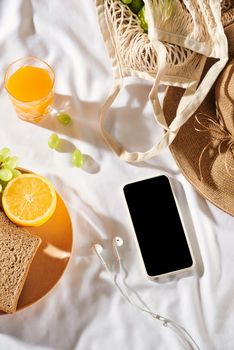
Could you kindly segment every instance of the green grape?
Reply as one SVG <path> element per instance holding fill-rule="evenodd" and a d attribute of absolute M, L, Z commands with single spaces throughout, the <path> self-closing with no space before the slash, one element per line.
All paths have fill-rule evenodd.
<path fill-rule="evenodd" d="M 70 124 L 72 120 L 70 116 L 66 113 L 58 113 L 56 117 L 57 117 L 58 121 L 64 125 L 68 125 Z"/>
<path fill-rule="evenodd" d="M 132 1 L 129 6 L 129 7 L 133 13 L 138 14 L 141 9 L 144 5 L 144 4 L 143 0 L 132 0 Z"/>
<path fill-rule="evenodd" d="M 13 179 L 14 178 L 21 174 L 21 173 L 22 172 L 17 169 L 11 169 L 12 175 Z"/>
<path fill-rule="evenodd" d="M 10 149 L 6 147 L 5 147 L 1 149 L 0 152 L 1 161 L 5 160 L 9 155 L 10 153 Z"/>
<path fill-rule="evenodd" d="M 0 169 L 0 180 L 4 181 L 8 181 L 12 179 L 12 173 L 10 169 Z"/>
<path fill-rule="evenodd" d="M 77 149 L 73 151 L 72 156 L 72 165 L 75 167 L 82 167 L 82 166 L 84 162 L 84 158 L 81 152 L 79 152 L 81 151 Z"/>
<path fill-rule="evenodd" d="M 7 184 L 13 177 L 17 176 L 20 172 L 16 169 L 14 169 L 18 166 L 19 160 L 19 158 L 15 156 L 11 157 L 10 154 L 10 149 L 6 147 L 5 147 L 0 150 L 0 186 L 1 190 L 0 192 L 4 190 Z"/>
<path fill-rule="evenodd" d="M 48 140 L 48 146 L 52 149 L 56 149 L 58 147 L 60 143 L 60 139 L 57 134 L 53 133 L 54 134 L 51 134 Z"/>
<path fill-rule="evenodd" d="M 7 161 L 8 161 L 12 158 L 10 156 L 6 156 L 8 157 L 4 157 L 6 158 L 2 160 L 1 162 L 1 164 L 2 162 L 1 167 L 4 167 Z"/>
<path fill-rule="evenodd" d="M 4 162 L 4 167 L 12 170 L 13 169 L 17 167 L 19 163 L 19 158 L 15 156 L 13 157 L 7 157 L 7 158 Z"/>
<path fill-rule="evenodd" d="M 129 4 L 133 1 L 131 0 L 122 0 L 123 3 L 128 5 Z"/>
<path fill-rule="evenodd" d="M 0 194 L 2 192 L 3 188 L 1 184 L 0 185 Z"/>
<path fill-rule="evenodd" d="M 148 24 L 147 20 L 145 16 L 145 7 L 144 5 L 138 13 L 138 17 L 140 20 L 140 24 L 142 28 L 144 31 L 145 32 L 147 33 L 148 31 Z"/>

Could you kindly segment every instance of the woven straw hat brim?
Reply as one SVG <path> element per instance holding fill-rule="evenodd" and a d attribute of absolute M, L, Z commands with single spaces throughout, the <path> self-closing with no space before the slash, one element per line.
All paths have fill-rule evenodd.
<path fill-rule="evenodd" d="M 210 132 L 199 125 L 197 119 L 197 115 L 205 116 L 210 119 L 213 119 L 216 123 L 215 87 L 215 83 L 208 95 L 194 115 L 182 126 L 170 147 L 172 154 L 183 174 L 200 194 L 216 206 L 234 217 L 234 174 L 230 175 L 225 164 L 231 159 L 226 158 L 227 145 L 219 146 L 220 140 L 215 141 Z M 183 94 L 184 90 L 180 88 L 169 87 L 165 95 L 163 107 L 167 122 L 170 124 L 174 117 L 180 100 Z M 229 49 L 229 64 L 234 58 L 234 21 L 225 28 Z M 208 61 L 204 71 L 207 71 L 213 62 Z M 232 153 L 232 163 L 234 158 Z"/>

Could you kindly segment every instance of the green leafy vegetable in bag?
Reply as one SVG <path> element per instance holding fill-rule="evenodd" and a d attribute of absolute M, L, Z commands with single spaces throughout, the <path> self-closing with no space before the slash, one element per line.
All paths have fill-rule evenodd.
<path fill-rule="evenodd" d="M 140 10 L 141 10 L 144 5 L 144 4 L 143 0 L 132 0 L 130 4 L 129 3 L 129 7 L 133 13 L 138 14 Z"/>
<path fill-rule="evenodd" d="M 144 32 L 148 33 L 148 22 L 145 15 L 145 7 L 144 5 L 138 13 L 138 18 L 139 16 L 141 26 L 144 31 Z"/>
<path fill-rule="evenodd" d="M 122 0 L 123 3 L 128 5 L 129 4 L 133 1 L 131 0 Z"/>
<path fill-rule="evenodd" d="M 148 25 L 147 21 L 145 17 L 145 8 L 143 0 L 121 0 L 124 4 L 128 5 L 128 6 L 134 14 L 137 14 L 140 21 L 140 24 L 143 30 L 147 33 L 148 31 Z"/>

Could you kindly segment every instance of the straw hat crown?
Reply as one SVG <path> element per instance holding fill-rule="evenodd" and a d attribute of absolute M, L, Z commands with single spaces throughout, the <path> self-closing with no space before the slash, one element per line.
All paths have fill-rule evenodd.
<path fill-rule="evenodd" d="M 224 13 L 222 18 L 229 49 L 229 61 L 218 78 L 207 96 L 197 110 L 191 117 L 181 128 L 172 144 L 170 145 L 170 149 L 182 173 L 201 195 L 221 209 L 234 216 L 234 10 L 233 7 Z M 174 117 L 176 109 L 183 94 L 184 90 L 180 88 L 169 87 L 165 96 L 163 109 L 168 123 L 172 121 Z M 213 60 L 208 60 L 204 70 L 204 75 L 213 64 Z"/>

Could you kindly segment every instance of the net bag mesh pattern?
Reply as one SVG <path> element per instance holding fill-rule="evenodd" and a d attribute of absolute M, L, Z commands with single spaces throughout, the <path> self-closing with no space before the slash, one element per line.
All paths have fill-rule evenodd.
<path fill-rule="evenodd" d="M 144 0 L 146 17 L 148 22 L 148 34 L 141 27 L 139 18 L 120 0 L 96 0 L 99 23 L 108 52 L 112 61 L 114 81 L 114 85 L 100 112 L 100 122 L 102 134 L 109 145 L 123 160 L 132 162 L 146 160 L 156 155 L 164 148 L 171 144 L 179 129 L 193 113 L 208 93 L 210 88 L 228 60 L 227 42 L 221 20 L 221 13 L 232 7 L 232 0 L 206 0 L 170 0 L 171 8 L 165 6 L 166 0 Z M 121 81 L 127 76 L 135 76 L 153 81 L 153 85 L 149 97 L 152 104 L 154 117 L 157 123 L 164 128 L 165 132 L 162 139 L 145 152 L 128 152 L 105 130 L 105 115 L 121 89 Z M 157 96 L 159 84 L 183 87 L 185 91 L 177 110 L 175 117 L 171 124 L 167 125 Z M 198 87 L 204 66 L 209 56 L 218 60 L 204 78 L 202 82 Z"/>

